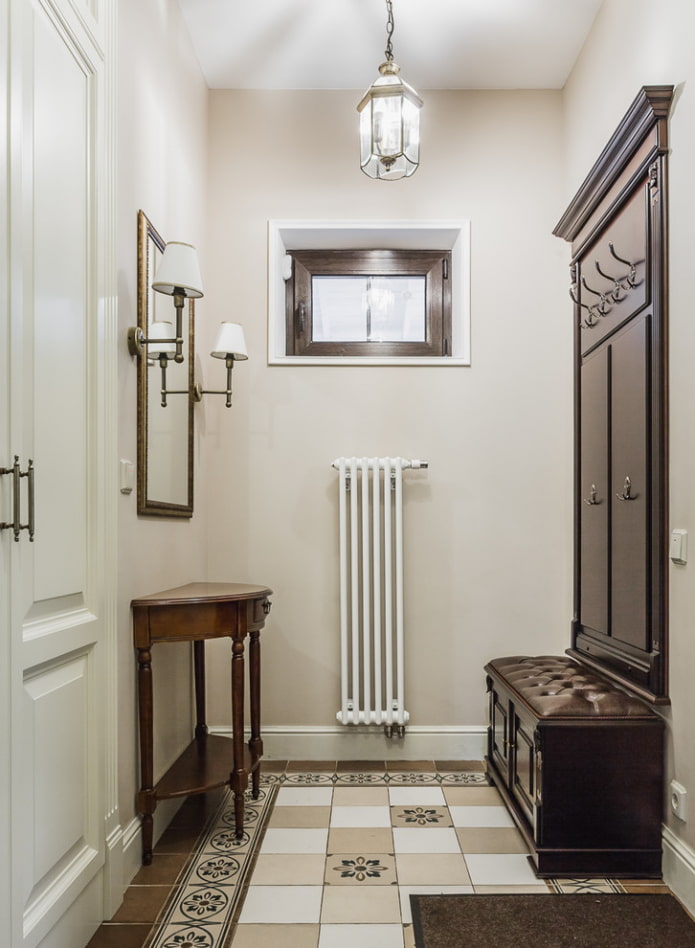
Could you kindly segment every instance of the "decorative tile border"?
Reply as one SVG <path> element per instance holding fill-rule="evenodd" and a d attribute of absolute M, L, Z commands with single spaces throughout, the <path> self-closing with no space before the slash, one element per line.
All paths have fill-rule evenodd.
<path fill-rule="evenodd" d="M 249 791 L 246 798 L 243 835 L 241 840 L 236 839 L 234 829 L 234 798 L 231 792 L 226 795 L 206 831 L 201 843 L 178 879 L 172 895 L 146 943 L 146 948 L 222 948 L 230 932 L 236 909 L 242 899 L 258 846 L 271 811 L 277 788 L 276 781 L 271 774 L 269 779 L 263 780 L 258 800 L 253 800 Z"/>

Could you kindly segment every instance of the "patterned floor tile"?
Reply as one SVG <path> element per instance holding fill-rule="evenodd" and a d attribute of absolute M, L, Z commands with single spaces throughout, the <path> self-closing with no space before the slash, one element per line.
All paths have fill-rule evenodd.
<path fill-rule="evenodd" d="M 444 807 L 411 806 L 407 807 L 391 807 L 391 822 L 393 826 L 422 827 L 438 826 L 443 827 L 449 827 L 453 825 L 448 809 Z"/>
<path fill-rule="evenodd" d="M 326 862 L 325 881 L 326 885 L 391 885 L 397 883 L 395 857 L 390 854 L 352 854 L 342 853 L 328 856 Z"/>

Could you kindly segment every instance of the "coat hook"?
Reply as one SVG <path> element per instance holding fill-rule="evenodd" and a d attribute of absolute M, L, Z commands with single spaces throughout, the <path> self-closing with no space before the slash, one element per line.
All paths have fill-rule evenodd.
<path fill-rule="evenodd" d="M 602 270 L 599 261 L 594 260 L 596 269 L 601 276 L 613 283 L 613 290 L 611 291 L 611 295 L 614 302 L 620 302 L 623 297 L 620 296 L 621 292 L 624 292 L 628 289 L 622 284 L 618 278 L 609 275 Z"/>
<path fill-rule="evenodd" d="M 636 264 L 621 257 L 615 251 L 613 243 L 609 241 L 608 245 L 611 255 L 618 261 L 624 264 L 630 268 L 629 272 L 625 278 L 630 288 L 634 288 L 637 284 L 635 279 L 636 275 Z"/>
<path fill-rule="evenodd" d="M 621 493 L 616 493 L 616 497 L 621 501 L 631 501 L 636 499 L 637 495 L 632 495 L 632 488 L 630 476 L 626 476 L 625 479 L 623 490 Z"/>
<path fill-rule="evenodd" d="M 584 276 L 581 279 L 582 284 L 587 291 L 599 297 L 600 301 L 597 308 L 601 316 L 606 316 L 610 308 L 608 298 L 604 293 L 595 290 L 589 287 Z"/>
<path fill-rule="evenodd" d="M 591 486 L 589 499 L 584 499 L 584 503 L 590 506 L 595 505 L 599 505 L 603 502 L 597 499 L 597 489 L 595 484 L 592 484 Z"/>

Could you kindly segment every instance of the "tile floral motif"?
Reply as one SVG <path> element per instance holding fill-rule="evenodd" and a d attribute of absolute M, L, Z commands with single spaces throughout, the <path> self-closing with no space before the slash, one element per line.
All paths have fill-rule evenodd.
<path fill-rule="evenodd" d="M 198 920 L 211 917 L 218 914 L 226 909 L 229 903 L 228 896 L 220 889 L 202 889 L 191 892 L 182 899 L 180 906 L 182 913 L 193 920 Z"/>
<path fill-rule="evenodd" d="M 434 807 L 413 806 L 409 807 L 392 807 L 392 825 L 399 825 L 418 826 L 423 827 L 433 825 L 450 827 L 452 823 L 447 807 Z"/>
<path fill-rule="evenodd" d="M 161 948 L 213 948 L 213 942 L 211 933 L 199 927 L 188 928 L 169 935 L 166 940 L 161 943 Z"/>
<path fill-rule="evenodd" d="M 341 859 L 338 865 L 332 867 L 333 871 L 340 873 L 340 877 L 344 879 L 353 879 L 358 882 L 362 882 L 371 879 L 379 879 L 384 872 L 388 871 L 388 867 L 384 866 L 379 858 L 370 858 L 363 856 L 356 856 L 353 858 L 347 858 Z"/>

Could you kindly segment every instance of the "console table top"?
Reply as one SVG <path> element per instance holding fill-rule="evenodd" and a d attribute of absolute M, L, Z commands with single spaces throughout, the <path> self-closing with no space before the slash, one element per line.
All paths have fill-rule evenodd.
<path fill-rule="evenodd" d="M 262 596 L 268 596 L 272 594 L 272 590 L 265 586 L 241 583 L 205 582 L 193 582 L 181 586 L 133 599 L 131 603 L 132 606 L 160 604 L 174 604 L 178 602 L 205 602 L 256 599 Z"/>

